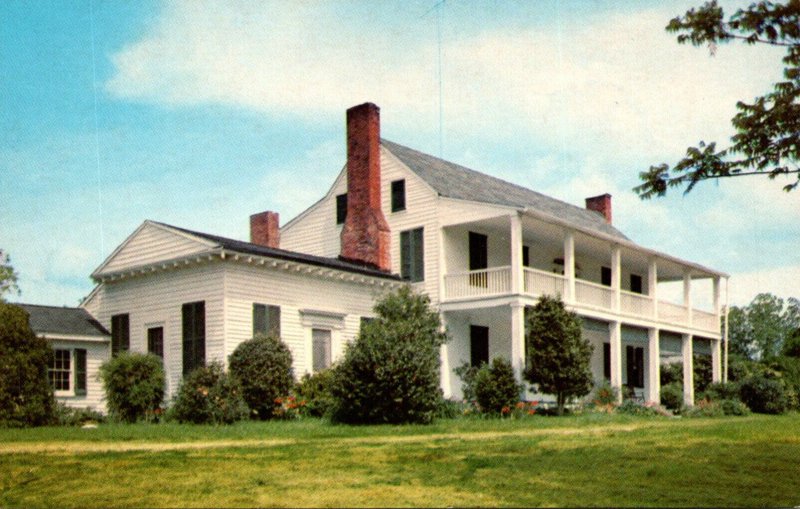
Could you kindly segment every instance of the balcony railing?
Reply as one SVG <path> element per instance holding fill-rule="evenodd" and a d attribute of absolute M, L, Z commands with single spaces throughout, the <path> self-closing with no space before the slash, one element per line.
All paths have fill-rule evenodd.
<path fill-rule="evenodd" d="M 445 300 L 460 300 L 512 294 L 511 267 L 503 266 L 491 268 L 444 275 Z M 654 300 L 649 296 L 621 290 L 619 314 L 635 318 L 641 318 L 685 326 L 689 326 L 689 309 L 684 306 L 659 300 L 657 317 L 655 311 Z M 535 297 L 542 295 L 556 295 L 567 296 L 567 279 L 562 275 L 525 267 L 522 272 L 523 293 Z M 610 287 L 587 281 L 576 279 L 574 304 L 606 311 L 614 312 L 615 291 Z M 705 331 L 719 332 L 719 319 L 715 314 L 692 308 L 692 326 Z"/>

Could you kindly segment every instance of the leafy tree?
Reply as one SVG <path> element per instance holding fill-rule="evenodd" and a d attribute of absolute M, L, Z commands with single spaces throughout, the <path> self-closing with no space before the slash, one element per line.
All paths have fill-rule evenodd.
<path fill-rule="evenodd" d="M 157 355 L 122 352 L 100 366 L 100 377 L 103 384 L 110 413 L 122 421 L 131 423 L 141 419 L 151 420 L 163 401 L 165 382 L 165 375 L 162 361 Z"/>
<path fill-rule="evenodd" d="M 440 385 L 440 348 L 448 339 L 442 330 L 439 314 L 430 307 L 428 296 L 416 294 L 408 287 L 403 287 L 396 292 L 388 294 L 373 307 L 378 317 L 363 325 L 358 337 L 346 347 L 343 360 L 334 367 L 330 389 L 334 404 L 332 414 L 333 420 L 346 423 L 428 423 L 432 421 L 443 400 Z"/>
<path fill-rule="evenodd" d="M 242 396 L 254 415 L 263 420 L 272 417 L 276 406 L 275 400 L 288 395 L 294 384 L 292 368 L 292 357 L 289 349 L 280 339 L 270 336 L 258 334 L 252 339 L 239 344 L 229 358 L 229 366 L 230 374 L 237 379 L 242 389 Z"/>
<path fill-rule="evenodd" d="M 729 313 L 729 341 L 731 352 L 752 359 L 770 359 L 780 355 L 785 346 L 799 329 L 800 301 L 795 298 L 790 298 L 786 301 L 772 294 L 763 293 L 757 295 L 750 304 L 742 308 L 732 307 Z"/>
<path fill-rule="evenodd" d="M 575 313 L 567 311 L 562 301 L 557 297 L 542 296 L 534 307 L 527 310 L 527 364 L 524 377 L 533 384 L 537 384 L 541 392 L 557 395 L 558 415 L 563 415 L 564 406 L 570 398 L 588 395 L 593 385 L 590 363 L 593 347 L 588 341 L 582 338 L 580 321 Z"/>
<path fill-rule="evenodd" d="M 0 302 L 0 426 L 37 426 L 51 423 L 54 417 L 55 403 L 53 392 L 48 377 L 48 369 L 53 357 L 53 351 L 46 339 L 38 337 L 30 328 L 28 312 L 18 306 Z"/>
<path fill-rule="evenodd" d="M 684 193 L 690 192 L 698 182 L 710 179 L 752 175 L 765 175 L 772 179 L 779 175 L 795 174 L 799 179 L 783 187 L 787 192 L 800 185 L 800 104 L 800 1 L 789 0 L 784 3 L 765 1 L 754 2 L 747 8 L 738 10 L 726 20 L 722 8 L 714 1 L 707 2 L 697 9 L 691 9 L 684 15 L 672 19 L 666 27 L 667 32 L 678 33 L 677 42 L 698 46 L 707 44 L 713 55 L 718 44 L 738 40 L 750 45 L 763 44 L 784 48 L 787 52 L 783 58 L 785 80 L 774 84 L 772 91 L 755 99 L 751 104 L 741 101 L 736 104 L 738 112 L 731 121 L 736 131 L 728 148 L 717 149 L 716 143 L 700 142 L 697 147 L 689 147 L 685 157 L 671 168 L 666 164 L 651 166 L 648 171 L 640 173 L 641 184 L 633 189 L 643 199 L 665 195 L 669 188 L 686 186 Z"/>
<path fill-rule="evenodd" d="M 12 293 L 19 294 L 19 289 L 17 285 L 18 276 L 10 262 L 11 262 L 10 258 L 1 247 L 0 250 L 0 302 L 4 302 L 4 295 L 7 293 Z"/>

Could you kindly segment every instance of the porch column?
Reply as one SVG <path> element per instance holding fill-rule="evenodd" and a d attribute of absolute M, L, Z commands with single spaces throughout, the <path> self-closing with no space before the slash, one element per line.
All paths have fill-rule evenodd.
<path fill-rule="evenodd" d="M 691 274 L 689 271 L 685 271 L 683 278 L 683 304 L 686 308 L 686 317 L 687 323 L 690 327 L 692 324 L 692 309 L 691 286 Z"/>
<path fill-rule="evenodd" d="M 712 382 L 722 382 L 721 367 L 721 340 L 716 339 L 712 339 L 711 342 L 712 377 Z"/>
<path fill-rule="evenodd" d="M 612 306 L 612 310 L 620 312 L 621 296 L 621 248 L 617 245 L 613 245 L 612 248 L 611 271 L 611 281 L 613 293 Z"/>
<path fill-rule="evenodd" d="M 451 373 L 449 361 L 449 352 L 446 344 L 440 345 L 440 388 L 441 386 L 445 398 L 450 398 L 452 395 L 451 379 L 450 378 Z M 440 313 L 440 318 L 443 330 L 447 331 L 447 317 L 446 313 Z"/>
<path fill-rule="evenodd" d="M 526 362 L 525 355 L 525 323 L 524 318 L 525 306 L 519 302 L 515 302 L 510 305 L 511 317 L 511 361 L 517 381 L 523 381 L 523 374 Z"/>
<path fill-rule="evenodd" d="M 648 328 L 648 367 L 646 383 L 646 401 L 657 404 L 660 403 L 660 331 L 656 328 Z"/>
<path fill-rule="evenodd" d="M 511 251 L 510 255 L 511 271 L 511 294 L 522 294 L 524 291 L 524 276 L 522 268 L 522 225 L 520 215 L 517 211 L 510 215 L 510 247 Z"/>
<path fill-rule="evenodd" d="M 650 258 L 648 266 L 648 295 L 652 301 L 652 317 L 656 319 L 658 318 L 658 308 L 657 273 L 657 263 L 656 258 Z"/>
<path fill-rule="evenodd" d="M 610 354 L 610 384 L 618 390 L 618 402 L 622 402 L 622 377 L 621 354 L 621 322 L 615 321 L 609 322 Z"/>
<path fill-rule="evenodd" d="M 575 290 L 574 237 L 573 231 L 569 230 L 565 232 L 564 243 L 564 263 L 566 283 L 566 289 L 565 302 L 572 303 L 576 301 Z"/>
<path fill-rule="evenodd" d="M 713 302 L 712 306 L 713 311 L 717 317 L 717 321 L 719 322 L 720 313 L 720 309 L 721 283 L 720 285 L 721 279 L 718 275 L 713 278 Z"/>
<path fill-rule="evenodd" d="M 682 339 L 683 375 L 683 385 L 684 403 L 688 406 L 694 406 L 693 371 L 693 338 L 691 334 L 683 334 Z"/>

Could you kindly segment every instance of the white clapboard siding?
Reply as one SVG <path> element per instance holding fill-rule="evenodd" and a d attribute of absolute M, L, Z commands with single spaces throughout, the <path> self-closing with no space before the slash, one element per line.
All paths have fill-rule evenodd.
<path fill-rule="evenodd" d="M 159 326 L 164 327 L 164 362 L 167 373 L 167 393 L 169 397 L 175 394 L 182 378 L 182 304 L 205 300 L 206 348 L 206 361 L 225 360 L 225 332 L 223 308 L 224 280 L 224 268 L 222 263 L 215 262 L 207 264 L 192 264 L 179 269 L 157 272 L 139 277 L 125 279 L 111 283 L 103 283 L 99 290 L 102 303 L 93 314 L 104 327 L 111 331 L 111 316 L 119 314 L 129 313 L 130 335 L 130 349 L 134 352 L 147 353 L 147 328 Z"/>
<path fill-rule="evenodd" d="M 86 349 L 86 357 L 87 381 L 86 394 L 81 396 L 69 395 L 56 395 L 57 400 L 72 408 L 89 408 L 104 413 L 106 412 L 104 391 L 99 376 L 99 366 L 110 358 L 110 342 L 104 341 L 59 340 L 50 340 L 53 349 L 65 349 L 74 352 L 75 349 Z M 73 352 L 71 367 L 72 371 L 71 392 L 74 392 L 75 357 Z"/>
<path fill-rule="evenodd" d="M 254 303 L 281 306 L 281 338 L 292 351 L 294 372 L 297 377 L 301 376 L 311 364 L 310 340 L 311 328 L 303 325 L 301 310 L 311 310 L 345 315 L 342 329 L 333 331 L 332 358 L 336 359 L 343 343 L 351 340 L 357 334 L 361 316 L 371 316 L 375 300 L 383 291 L 377 286 L 321 277 L 300 272 L 262 266 L 253 266 L 232 262 L 226 264 L 225 277 L 226 357 L 242 342 L 253 336 L 252 309 Z"/>
<path fill-rule="evenodd" d="M 192 238 L 148 221 L 146 222 L 124 242 L 116 252 L 112 254 L 101 268 L 102 273 L 114 272 L 144 265 L 155 262 L 174 259 L 206 251 L 212 246 L 210 242 Z"/>

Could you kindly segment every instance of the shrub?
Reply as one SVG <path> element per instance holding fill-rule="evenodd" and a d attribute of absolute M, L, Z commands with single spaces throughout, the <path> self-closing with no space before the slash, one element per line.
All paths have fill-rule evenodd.
<path fill-rule="evenodd" d="M 291 352 L 285 344 L 275 337 L 258 334 L 252 339 L 239 344 L 229 358 L 229 372 L 240 384 L 242 397 L 252 412 L 252 416 L 257 417 L 263 420 L 272 417 L 276 410 L 276 399 L 287 397 L 294 384 L 292 370 L 292 359 Z"/>
<path fill-rule="evenodd" d="M 623 401 L 620 405 L 615 408 L 616 413 L 627 415 L 649 416 L 670 415 L 661 406 L 657 405 L 642 404 L 630 399 L 628 399 Z"/>
<path fill-rule="evenodd" d="M 745 416 L 750 414 L 750 409 L 741 401 L 737 399 L 722 399 L 717 401 L 723 411 L 725 415 L 736 416 Z"/>
<path fill-rule="evenodd" d="M 53 352 L 46 339 L 38 337 L 30 328 L 28 312 L 18 306 L 4 303 L 0 299 L 0 426 L 16 427 L 45 425 L 54 421 L 55 400 L 48 376 L 48 368 L 53 357 Z"/>
<path fill-rule="evenodd" d="M 785 412 L 788 408 L 789 403 L 784 385 L 780 381 L 768 378 L 764 375 L 753 375 L 741 382 L 740 390 L 742 402 L 746 404 L 753 412 L 772 414 L 779 414 Z"/>
<path fill-rule="evenodd" d="M 712 401 L 733 400 L 740 400 L 740 389 L 739 384 L 730 382 L 726 383 L 717 382 L 708 385 L 704 393 L 703 397 Z"/>
<path fill-rule="evenodd" d="M 91 408 L 72 408 L 60 402 L 55 406 L 56 424 L 63 426 L 81 426 L 88 423 L 102 423 L 106 421 L 105 417 L 102 413 L 98 412 Z"/>
<path fill-rule="evenodd" d="M 140 419 L 150 420 L 163 401 L 165 380 L 162 360 L 155 355 L 123 352 L 100 366 L 100 375 L 106 395 L 106 400 L 109 412 L 114 417 L 125 422 L 135 422 Z"/>
<path fill-rule="evenodd" d="M 473 366 L 469 363 L 465 363 L 453 370 L 456 375 L 461 379 L 462 383 L 461 387 L 463 400 L 472 404 L 474 404 L 476 399 L 474 385 L 475 377 L 480 367 L 478 366 Z"/>
<path fill-rule="evenodd" d="M 329 413 L 333 407 L 333 397 L 331 393 L 331 386 L 333 378 L 333 373 L 331 369 L 325 369 L 317 372 L 312 375 L 308 374 L 304 375 L 299 383 L 295 386 L 294 393 L 299 401 L 305 401 L 305 413 L 310 416 L 321 417 Z"/>
<path fill-rule="evenodd" d="M 443 398 L 438 407 L 436 413 L 436 418 L 445 419 L 454 419 L 469 413 L 468 408 L 463 402 Z"/>
<path fill-rule="evenodd" d="M 660 398 L 661 404 L 670 410 L 678 411 L 682 408 L 684 399 L 682 383 L 672 382 L 661 387 Z"/>
<path fill-rule="evenodd" d="M 725 415 L 723 407 L 718 402 L 702 399 L 697 402 L 696 405 L 683 411 L 682 415 L 686 417 L 721 417 Z"/>
<path fill-rule="evenodd" d="M 596 407 L 601 407 L 609 409 L 618 403 L 619 390 L 611 385 L 608 380 L 604 380 L 603 382 L 596 386 L 595 393 L 592 401 Z"/>
<path fill-rule="evenodd" d="M 169 412 L 170 417 L 181 422 L 187 422 L 199 424 L 228 424 L 246 418 L 248 414 L 248 408 L 242 397 L 240 387 L 237 381 L 225 373 L 221 363 L 213 362 L 207 366 L 197 368 L 186 377 L 181 385 L 174 403 Z"/>
<path fill-rule="evenodd" d="M 430 301 L 427 296 L 415 294 L 406 286 L 396 292 L 389 294 L 375 305 L 376 318 L 363 325 L 357 338 L 346 347 L 343 359 L 333 370 L 331 392 L 334 402 L 332 416 L 335 421 L 349 423 L 430 423 L 441 404 L 439 351 L 448 338 L 441 330 L 439 314 L 430 308 Z"/>
<path fill-rule="evenodd" d="M 491 364 L 483 364 L 474 377 L 474 390 L 477 403 L 481 412 L 489 414 L 502 415 L 507 415 L 518 401 L 522 387 L 516 380 L 512 366 L 508 360 L 500 358 L 494 358 Z"/>
<path fill-rule="evenodd" d="M 776 372 L 774 376 L 779 376 L 787 391 L 787 398 L 789 401 L 789 409 L 800 409 L 800 401 L 797 400 L 800 398 L 800 357 L 777 357 L 769 366 Z"/>

